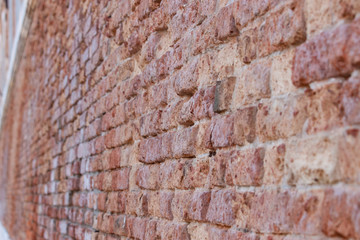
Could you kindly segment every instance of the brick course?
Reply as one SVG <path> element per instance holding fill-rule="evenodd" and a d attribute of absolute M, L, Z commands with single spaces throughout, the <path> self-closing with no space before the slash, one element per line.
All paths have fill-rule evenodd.
<path fill-rule="evenodd" d="M 360 239 L 360 165 L 359 154 L 360 93 L 360 6 L 356 0 L 317 1 L 311 0 L 203 0 L 120 0 L 53 1 L 37 0 L 22 59 L 17 68 L 3 118 L 0 135 L 0 219 L 13 239 L 155 239 L 215 239 L 283 240 L 298 239 Z"/>

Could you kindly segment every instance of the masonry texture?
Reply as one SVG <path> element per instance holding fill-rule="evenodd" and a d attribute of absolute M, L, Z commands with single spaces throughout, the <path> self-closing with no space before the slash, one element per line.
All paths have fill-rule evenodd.
<path fill-rule="evenodd" d="M 3 118 L 0 137 L 0 219 L 13 239 L 149 239 L 208 240 L 212 239 L 281 240 L 360 239 L 360 0 L 122 0 L 75 0 L 59 1 L 37 0 L 22 58 L 17 67 Z"/>

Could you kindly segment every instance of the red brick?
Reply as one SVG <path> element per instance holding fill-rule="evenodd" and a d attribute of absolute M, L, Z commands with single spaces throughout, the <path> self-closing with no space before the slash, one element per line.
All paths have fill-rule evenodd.
<path fill-rule="evenodd" d="M 213 223 L 218 224 L 229 226 L 235 223 L 236 214 L 236 210 L 235 206 L 236 196 L 234 191 L 232 190 L 213 190 L 211 193 L 211 199 L 208 210 L 206 218 L 207 218 L 207 220 Z"/>
<path fill-rule="evenodd" d="M 305 22 L 303 9 L 304 1 L 291 0 L 280 9 L 274 12 L 268 16 L 263 24 L 259 30 L 259 43 L 258 52 L 259 56 L 265 56 L 275 51 L 281 50 L 291 45 L 298 44 L 306 40 L 306 26 Z"/>
<path fill-rule="evenodd" d="M 349 187 L 335 187 L 337 188 L 325 190 L 326 191 L 322 208 L 322 230 L 327 236 L 331 237 L 354 238 L 359 238 L 360 234 L 359 223 L 359 213 L 358 209 L 359 203 L 359 190 Z"/>
<path fill-rule="evenodd" d="M 209 204 L 211 196 L 211 192 L 205 191 L 207 192 L 199 191 L 195 191 L 193 194 L 192 198 L 190 201 L 188 213 L 188 218 L 194 220 L 202 221 L 206 220 L 206 216 L 209 206 Z"/>
<path fill-rule="evenodd" d="M 359 150 L 358 146 L 360 139 L 359 129 L 353 128 L 345 131 L 342 135 L 339 140 L 338 153 L 339 163 L 338 169 L 340 170 L 340 174 L 344 179 L 345 182 L 359 182 L 360 180 L 358 173 L 360 170 L 359 158 L 356 156 L 359 156 Z"/>
<path fill-rule="evenodd" d="M 162 188 L 169 189 L 179 188 L 182 186 L 182 182 L 184 171 L 184 162 L 179 160 L 180 161 L 176 160 L 172 161 L 167 161 L 163 163 L 160 164 L 159 183 L 160 184 Z"/>
<path fill-rule="evenodd" d="M 183 221 L 187 219 L 188 219 L 188 214 L 190 203 L 189 199 L 191 199 L 192 195 L 192 191 L 176 191 L 174 197 L 172 201 L 172 205 L 171 207 L 173 216 L 175 220 L 179 221 Z"/>
<path fill-rule="evenodd" d="M 276 139 L 289 137 L 297 134 L 301 131 L 305 122 L 307 115 L 306 107 L 308 99 L 304 96 L 299 96 L 295 97 L 290 97 L 287 99 L 275 99 L 269 102 L 259 103 L 256 119 L 256 131 L 257 135 L 261 141 L 276 140 Z"/>
<path fill-rule="evenodd" d="M 178 118 L 179 123 L 186 125 L 192 125 L 195 121 L 210 117 L 214 115 L 213 108 L 215 92 L 215 87 L 210 87 L 210 88 L 198 90 L 187 102 L 183 104 Z"/>
<path fill-rule="evenodd" d="M 172 147 L 173 157 L 177 158 L 186 157 L 190 157 L 195 156 L 196 152 L 196 145 L 197 135 L 199 127 L 195 126 L 193 127 L 177 131 L 174 136 L 173 138 Z"/>
<path fill-rule="evenodd" d="M 151 189 L 153 190 L 158 188 L 159 174 L 159 165 L 143 165 L 137 169 L 136 176 L 136 184 L 140 187 L 144 189 Z"/>
<path fill-rule="evenodd" d="M 162 138 L 163 137 L 159 136 L 158 137 L 154 137 L 147 139 L 141 141 L 140 143 L 139 152 L 140 150 L 139 157 L 139 161 L 145 163 L 152 163 L 164 161 L 164 159 L 162 155 Z"/>
<path fill-rule="evenodd" d="M 171 207 L 172 201 L 174 197 L 174 192 L 160 191 L 158 192 L 153 192 L 150 194 L 149 201 L 149 214 L 150 214 L 157 217 L 165 218 L 171 220 L 173 219 L 173 216 Z"/>
<path fill-rule="evenodd" d="M 220 10 L 216 17 L 216 24 L 217 22 L 216 29 L 216 36 L 219 40 L 223 40 L 229 37 L 235 36 L 239 34 L 239 32 L 237 28 L 236 29 L 235 20 L 233 14 L 233 9 L 234 3 L 230 5 L 225 7 L 221 9 Z"/>
<path fill-rule="evenodd" d="M 119 168 L 121 164 L 121 157 L 120 148 L 115 148 L 117 149 L 112 149 L 110 153 L 104 157 L 104 158 L 102 161 L 102 169 L 106 170 L 111 169 Z"/>
<path fill-rule="evenodd" d="M 126 212 L 125 211 L 126 194 L 122 192 L 112 192 L 108 194 L 106 206 L 107 206 L 107 210 L 111 212 L 122 213 Z"/>
<path fill-rule="evenodd" d="M 354 69 L 359 64 L 359 60 L 357 56 L 357 47 L 360 37 L 359 25 L 357 20 L 352 23 L 344 23 L 334 29 L 322 33 L 306 43 L 296 48 L 294 60 L 292 80 L 295 86 L 309 85 L 312 82 L 322 80 L 333 77 L 344 76 L 348 76 Z"/>
<path fill-rule="evenodd" d="M 271 9 L 276 6 L 279 1 L 277 0 L 266 1 L 262 0 L 256 0 L 251 3 L 253 4 L 247 4 L 249 3 L 245 0 L 239 0 L 234 2 L 233 12 L 236 24 L 237 24 L 241 27 L 247 26 L 246 25 L 257 17 L 264 15 L 269 9 Z"/>
<path fill-rule="evenodd" d="M 187 65 L 182 68 L 177 74 L 175 78 L 175 89 L 177 94 L 182 95 L 191 95 L 196 91 L 197 87 L 197 80 L 198 72 L 197 70 L 198 60 L 197 58 L 191 62 Z"/>
<path fill-rule="evenodd" d="M 358 76 L 352 76 L 344 85 L 341 91 L 341 103 L 344 109 L 344 113 L 347 121 L 351 124 L 356 124 L 360 122 L 360 108 L 358 102 L 359 102 L 360 94 L 359 90 L 360 86 L 360 77 Z"/>
<path fill-rule="evenodd" d="M 153 136 L 154 136 L 160 133 L 161 131 L 161 117 L 162 111 L 160 110 L 153 112 L 144 116 L 141 118 L 140 119 L 140 131 L 141 135 L 145 137 L 150 135 Z"/>
<path fill-rule="evenodd" d="M 159 236 L 160 234 L 160 239 L 179 240 L 188 240 L 190 239 L 189 235 L 187 231 L 187 225 L 183 223 L 165 222 L 161 222 L 158 224 L 157 231 Z"/>
<path fill-rule="evenodd" d="M 337 126 L 341 126 L 343 121 L 343 113 L 341 101 L 341 95 L 342 83 L 335 83 L 326 86 L 320 89 L 318 89 L 310 93 L 309 105 L 307 110 L 309 114 L 309 120 L 308 125 L 306 130 L 309 134 L 314 133 L 320 131 L 329 130 Z"/>
<path fill-rule="evenodd" d="M 144 239 L 146 226 L 147 222 L 146 219 L 142 218 L 135 218 L 133 223 L 132 226 L 131 237 L 133 237 L 137 239 Z"/>
<path fill-rule="evenodd" d="M 122 125 L 112 130 L 105 135 L 105 144 L 107 148 L 110 148 L 120 146 L 129 143 L 132 139 L 134 131 L 133 125 L 131 124 L 125 124 L 127 125 Z"/>
<path fill-rule="evenodd" d="M 239 37 L 238 42 L 238 48 L 239 54 L 241 58 L 244 63 L 248 64 L 252 61 L 257 58 L 258 46 L 258 29 L 256 27 L 243 31 Z"/>
<path fill-rule="evenodd" d="M 280 184 L 284 175 L 285 162 L 284 160 L 286 151 L 286 147 L 285 144 L 281 144 L 277 145 L 271 146 L 266 147 L 264 159 L 264 174 L 263 183 L 266 184 Z"/>
<path fill-rule="evenodd" d="M 201 158 L 203 159 L 199 159 L 189 160 L 185 162 L 184 170 L 184 174 L 182 184 L 184 188 L 193 188 L 202 187 L 206 184 L 209 172 L 209 162 L 207 158 Z"/>
<path fill-rule="evenodd" d="M 153 86 L 152 87 L 149 92 L 150 92 L 149 95 L 150 95 L 149 99 L 151 99 L 150 108 L 158 108 L 161 106 L 166 106 L 168 101 L 168 97 L 167 94 L 170 83 L 169 81 L 165 81 Z"/>
<path fill-rule="evenodd" d="M 115 127 L 118 126 L 126 121 L 126 117 L 125 106 L 124 104 L 119 104 L 121 105 L 117 106 L 110 111 L 105 114 L 102 119 L 102 128 L 101 126 L 102 131 L 105 131 Z"/>
<path fill-rule="evenodd" d="M 234 106 L 239 107 L 244 105 L 251 104 L 261 99 L 270 98 L 271 94 L 270 85 L 270 74 L 271 66 L 270 62 L 266 61 L 262 61 L 256 64 L 252 64 L 247 68 L 245 68 L 241 75 L 237 80 L 237 85 L 234 91 L 234 95 L 233 104 Z"/>
<path fill-rule="evenodd" d="M 210 139 L 211 146 L 207 147 L 214 147 L 214 148 L 231 146 L 235 144 L 243 145 L 247 142 L 253 142 L 255 138 L 255 127 L 256 111 L 257 111 L 255 107 L 248 107 L 250 108 L 240 109 L 234 114 L 223 116 L 214 120 L 208 130 L 210 133 Z"/>
<path fill-rule="evenodd" d="M 322 207 L 322 203 L 324 195 L 322 191 L 311 190 L 307 191 L 297 191 L 288 190 L 282 191 L 278 190 L 258 191 L 253 195 L 248 194 L 245 197 L 248 207 L 246 215 L 241 217 L 243 224 L 256 231 L 262 232 L 283 233 L 287 233 L 291 232 L 296 233 L 301 233 L 305 231 L 309 233 L 316 234 L 320 234 L 320 226 Z M 279 209 L 286 209 L 283 211 L 279 211 Z M 271 223 L 266 220 L 271 219 Z"/>
<path fill-rule="evenodd" d="M 219 147 L 225 147 L 233 145 L 235 141 L 234 130 L 234 116 L 232 115 L 227 115 L 217 119 L 214 121 L 212 123 L 209 131 L 211 132 L 210 137 L 210 142 L 211 146 L 210 147 L 218 148 Z"/>
<path fill-rule="evenodd" d="M 226 158 L 225 182 L 229 185 L 247 186 L 252 185 L 261 185 L 264 172 L 263 161 L 265 152 L 263 148 L 258 148 L 256 149 L 251 149 L 236 151 L 232 151 L 227 154 L 225 154 Z"/>
<path fill-rule="evenodd" d="M 125 207 L 126 205 L 126 214 L 141 216 L 147 215 L 148 213 L 148 195 L 145 193 L 144 193 L 137 191 L 130 191 L 132 192 L 128 192 Z"/>

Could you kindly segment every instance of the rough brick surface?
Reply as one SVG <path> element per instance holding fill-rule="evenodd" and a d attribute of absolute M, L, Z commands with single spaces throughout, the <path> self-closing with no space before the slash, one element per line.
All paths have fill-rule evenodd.
<path fill-rule="evenodd" d="M 243 239 L 247 240 L 360 239 L 360 37 L 360 5 L 358 0 L 123 0 L 50 1 L 38 0 L 34 6 L 34 13 L 22 57 L 16 66 L 0 130 L 0 220 L 13 239 L 87 239 L 196 240 Z"/>

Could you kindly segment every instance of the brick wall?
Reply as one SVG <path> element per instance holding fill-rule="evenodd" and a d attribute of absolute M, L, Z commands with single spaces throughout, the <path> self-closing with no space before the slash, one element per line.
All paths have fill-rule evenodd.
<path fill-rule="evenodd" d="M 196 240 L 223 239 L 289 240 L 296 239 L 360 239 L 360 27 L 360 0 L 201 0 L 123 0 L 117 1 L 83 0 L 52 1 L 38 0 L 22 58 L 18 66 L 1 128 L 0 153 L 0 219 L 13 239 L 192 239 Z"/>

